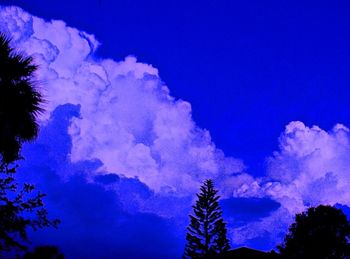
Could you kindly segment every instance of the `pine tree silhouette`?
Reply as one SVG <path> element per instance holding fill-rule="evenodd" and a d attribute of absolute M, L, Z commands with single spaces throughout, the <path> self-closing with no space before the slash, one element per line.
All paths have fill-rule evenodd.
<path fill-rule="evenodd" d="M 187 243 L 185 247 L 184 257 L 185 259 L 192 258 L 208 258 L 208 257 L 224 253 L 230 249 L 229 241 L 226 236 L 227 232 L 225 223 L 222 218 L 222 212 L 218 203 L 219 197 L 217 194 L 218 191 L 214 189 L 213 181 L 209 179 L 204 182 L 200 189 L 201 193 L 197 194 L 198 199 L 193 207 L 194 211 L 194 215 L 190 215 L 190 223 L 186 237 Z"/>
<path fill-rule="evenodd" d="M 217 231 L 218 229 L 218 234 L 216 238 L 214 240 L 215 247 L 215 251 L 216 251 L 220 254 L 227 252 L 230 248 L 229 240 L 227 238 L 227 231 L 225 221 L 224 223 L 223 219 L 221 219 L 217 221 L 216 226 Z"/>

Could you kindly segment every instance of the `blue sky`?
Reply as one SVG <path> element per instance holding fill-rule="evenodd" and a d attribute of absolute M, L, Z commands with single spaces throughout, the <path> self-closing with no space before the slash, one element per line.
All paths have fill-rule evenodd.
<path fill-rule="evenodd" d="M 165 1 L 120 1 L 98 0 L 80 1 L 54 0 L 49 2 L 40 0 L 22 1 L 3 1 L 3 3 L 19 5 L 35 15 L 49 19 L 62 19 L 70 25 L 94 34 L 102 44 L 97 53 L 105 57 L 121 59 L 130 54 L 137 56 L 138 60 L 151 64 L 160 69 L 160 77 L 169 85 L 173 96 L 189 101 L 193 106 L 193 115 L 195 120 L 201 127 L 209 129 L 216 144 L 228 154 L 243 158 L 256 174 L 262 174 L 263 159 L 277 148 L 277 138 L 287 123 L 293 120 L 300 120 L 308 124 L 316 124 L 328 130 L 336 123 L 349 124 L 347 99 L 349 78 L 349 30 L 350 22 L 348 18 L 349 4 L 344 1 L 334 4 L 324 1 L 293 2 L 287 1 L 271 1 L 267 3 L 259 1 Z"/>
<path fill-rule="evenodd" d="M 80 254 L 70 244 L 74 238 L 91 249 L 84 252 L 86 257 L 104 252 L 107 257 L 113 255 L 160 258 L 177 258 L 182 252 L 187 216 L 199 185 L 205 178 L 213 178 L 221 192 L 225 219 L 228 223 L 230 240 L 234 246 L 246 245 L 265 250 L 273 249 L 281 240 L 294 215 L 310 205 L 324 204 L 350 206 L 350 197 L 346 194 L 350 184 L 348 158 L 350 154 L 349 113 L 349 66 L 350 24 L 348 3 L 331 4 L 324 2 L 293 3 L 286 1 L 243 1 L 109 1 L 105 0 L 83 1 L 2 1 L 2 5 L 14 5 L 24 9 L 0 8 L 0 28 L 13 37 L 14 44 L 27 53 L 34 56 L 40 67 L 39 78 L 47 100 L 47 112 L 41 120 L 41 132 L 37 142 L 25 146 L 23 152 L 26 159 L 22 168 L 26 173 L 23 180 L 31 180 L 48 193 L 48 205 L 53 215 L 63 219 L 61 229 L 45 231 L 45 238 L 39 233 L 32 235 L 37 245 L 46 241 L 60 246 L 66 254 L 75 257 Z M 150 236 L 143 255 L 131 254 L 140 250 L 130 248 L 145 247 L 145 235 Z M 110 226 L 119 236 L 105 235 Z M 149 224 L 157 226 L 157 232 L 150 235 Z M 96 214 L 86 215 L 92 205 Z M 166 235 L 171 242 L 163 244 Z M 92 224 L 100 219 L 99 227 Z M 99 208 L 102 199 L 107 203 Z M 34 174 L 37 169 L 41 178 Z"/>

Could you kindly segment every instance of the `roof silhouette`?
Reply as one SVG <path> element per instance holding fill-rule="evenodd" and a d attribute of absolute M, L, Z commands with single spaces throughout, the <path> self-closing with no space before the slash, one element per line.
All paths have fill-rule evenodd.
<path fill-rule="evenodd" d="M 225 255 L 219 258 L 224 259 L 233 259 L 237 258 L 242 259 L 271 259 L 280 258 L 280 256 L 275 252 L 274 251 L 270 252 L 265 252 L 258 250 L 253 249 L 246 247 L 242 247 L 228 251 Z"/>

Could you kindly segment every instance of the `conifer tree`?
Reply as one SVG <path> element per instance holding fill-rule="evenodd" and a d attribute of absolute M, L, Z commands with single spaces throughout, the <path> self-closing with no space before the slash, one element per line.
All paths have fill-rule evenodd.
<path fill-rule="evenodd" d="M 187 229 L 188 231 L 186 237 L 187 243 L 185 247 L 184 258 L 207 258 L 212 255 L 222 254 L 230 249 L 229 241 L 226 236 L 227 232 L 225 223 L 222 218 L 222 212 L 218 202 L 220 197 L 217 194 L 218 191 L 214 189 L 213 181 L 209 179 L 204 182 L 200 189 L 201 193 L 197 194 L 197 201 L 193 207 L 194 211 L 194 215 L 190 215 L 190 224 Z"/>
<path fill-rule="evenodd" d="M 218 233 L 215 239 L 214 240 L 215 247 L 215 251 L 220 254 L 227 252 L 230 248 L 229 240 L 227 238 L 227 231 L 225 221 L 224 223 L 223 219 L 219 219 L 216 224 L 216 228 L 218 231 Z"/>

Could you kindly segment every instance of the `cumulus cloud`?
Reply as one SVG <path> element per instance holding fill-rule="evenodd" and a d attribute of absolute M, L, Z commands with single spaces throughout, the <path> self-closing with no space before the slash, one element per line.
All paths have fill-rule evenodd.
<path fill-rule="evenodd" d="M 100 43 L 91 35 L 68 26 L 62 21 L 47 21 L 29 14 L 17 7 L 0 7 L 0 29 L 12 37 L 15 48 L 33 57 L 39 68 L 37 75 L 39 85 L 47 101 L 45 105 L 46 112 L 41 118 L 41 132 L 37 141 L 24 147 L 23 154 L 26 159 L 22 164 L 20 170 L 21 181 L 35 182 L 39 189 L 47 193 L 47 205 L 51 216 L 60 218 L 63 222 L 58 230 L 46 230 L 38 234 L 30 233 L 35 244 L 58 244 L 69 257 L 82 257 L 116 256 L 138 258 L 178 258 L 182 252 L 185 231 L 194 193 L 198 191 L 199 184 L 206 178 L 212 178 L 224 187 L 222 193 L 228 196 L 232 195 L 232 190 L 227 186 L 239 178 L 244 167 L 242 161 L 225 156 L 223 152 L 215 147 L 208 131 L 198 127 L 192 119 L 190 103 L 181 100 L 177 100 L 170 95 L 168 88 L 160 78 L 157 69 L 150 65 L 138 62 L 135 57 L 130 56 L 121 61 L 101 59 L 94 54 Z M 79 245 L 90 248 L 79 252 L 70 245 L 79 239 Z"/>
<path fill-rule="evenodd" d="M 294 199 L 299 209 L 306 205 L 315 205 L 321 203 L 330 204 L 340 203 L 350 205 L 350 196 L 348 192 L 350 185 L 350 162 L 348 158 L 350 153 L 350 141 L 349 129 L 343 125 L 338 124 L 329 132 L 323 130 L 317 126 L 308 127 L 300 122 L 291 122 L 286 128 L 280 139 L 280 151 L 274 153 L 273 157 L 269 158 L 268 174 L 271 178 L 279 182 L 283 186 L 289 186 L 286 192 L 282 195 L 277 192 L 271 194 L 281 199 L 286 196 Z"/>
<path fill-rule="evenodd" d="M 92 35 L 67 26 L 63 21 L 47 21 L 31 15 L 16 7 L 7 7 L 0 10 L 1 30 L 12 36 L 15 45 L 26 53 L 33 56 L 40 68 L 38 74 L 47 102 L 45 115 L 42 119 L 42 125 L 46 123 L 52 111 L 59 105 L 68 103 L 81 106 L 81 116 L 73 120 L 69 131 L 72 138 L 71 161 L 76 162 L 89 159 L 99 159 L 102 163 L 96 174 L 108 171 L 131 177 L 137 177 L 155 191 L 168 193 L 175 192 L 179 195 L 196 191 L 200 182 L 207 178 L 216 178 L 224 174 L 228 175 L 242 171 L 244 167 L 242 161 L 232 158 L 225 158 L 222 152 L 215 147 L 208 131 L 198 128 L 191 118 L 191 105 L 186 101 L 174 99 L 169 93 L 169 89 L 161 80 L 156 69 L 150 65 L 138 62 L 135 57 L 130 56 L 119 62 L 109 59 L 100 59 L 94 55 L 99 43 Z"/>
<path fill-rule="evenodd" d="M 79 105 L 66 104 L 57 107 L 48 122 L 42 129 L 40 136 L 35 143 L 24 146 L 23 154 L 26 158 L 21 164 L 18 176 L 20 182 L 33 182 L 40 191 L 47 193 L 45 200 L 50 218 L 59 218 L 62 222 L 57 230 L 50 228 L 38 232 L 30 231 L 30 239 L 34 245 L 42 245 L 53 244 L 59 246 L 67 258 L 180 258 L 184 241 L 183 235 L 178 233 L 178 224 L 179 218 L 162 217 L 161 213 L 148 212 L 143 207 L 152 205 L 152 209 L 158 211 L 159 199 L 147 186 L 135 178 L 128 178 L 114 174 L 99 175 L 94 182 L 87 181 L 85 175 L 98 169 L 100 161 L 85 160 L 78 163 L 70 163 L 69 154 L 71 146 L 71 139 L 67 131 L 72 119 L 79 116 Z M 59 176 L 63 170 L 71 172 L 73 176 L 68 179 L 63 179 Z M 189 202 L 179 201 L 175 199 L 173 203 L 179 206 L 189 207 Z M 178 215 L 174 211 L 172 215 Z"/>
<path fill-rule="evenodd" d="M 240 233 L 236 238 L 236 242 L 244 242 L 250 238 L 254 238 L 261 235 L 266 231 L 273 235 L 273 241 L 281 240 L 288 226 L 292 221 L 295 214 L 304 210 L 309 206 L 316 206 L 320 204 L 327 204 L 331 205 L 342 204 L 350 207 L 350 196 L 348 191 L 350 187 L 350 160 L 348 159 L 350 154 L 350 136 L 349 129 L 343 125 L 339 124 L 335 125 L 330 131 L 326 131 L 317 126 L 308 127 L 299 121 L 293 121 L 288 124 L 279 139 L 279 150 L 273 153 L 273 155 L 267 159 L 267 177 L 260 179 L 255 179 L 251 181 L 247 181 L 234 191 L 234 195 L 246 197 L 270 197 L 282 205 L 269 216 L 256 222 L 252 223 L 235 230 Z M 267 231 L 273 227 L 273 231 Z"/>

